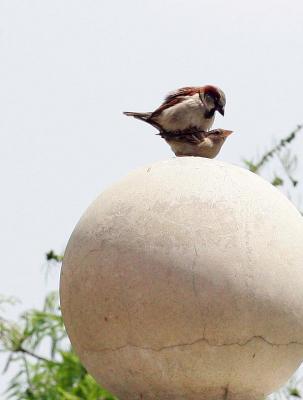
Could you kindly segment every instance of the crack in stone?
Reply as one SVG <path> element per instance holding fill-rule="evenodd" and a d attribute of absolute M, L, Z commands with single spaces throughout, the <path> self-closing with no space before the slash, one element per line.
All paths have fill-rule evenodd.
<path fill-rule="evenodd" d="M 143 350 L 158 352 L 171 349 L 191 346 L 200 343 L 204 342 L 211 347 L 221 347 L 238 346 L 242 347 L 247 345 L 253 341 L 258 340 L 262 341 L 270 346 L 275 347 L 287 346 L 294 345 L 303 346 L 302 342 L 295 341 L 291 341 L 286 343 L 274 343 L 270 341 L 264 337 L 260 335 L 256 335 L 243 342 L 218 343 L 213 343 L 208 339 L 204 337 L 189 343 L 183 343 L 168 345 L 156 348 L 136 345 L 131 343 L 127 343 L 123 345 L 113 348 L 105 348 L 98 350 L 93 350 L 99 352 L 114 351 L 118 351 L 128 347 L 131 347 Z"/>
<path fill-rule="evenodd" d="M 224 387 L 223 388 L 223 400 L 227 400 L 228 399 L 229 389 L 229 384 Z"/>
<path fill-rule="evenodd" d="M 197 306 L 200 316 L 202 327 L 203 325 L 203 320 L 204 320 L 203 316 L 202 309 L 199 298 L 198 293 L 196 286 L 196 276 L 195 272 L 196 260 L 198 256 L 198 252 L 196 246 L 194 244 L 195 258 L 193 261 L 191 270 L 192 278 L 192 286 L 194 295 L 196 299 Z M 204 337 L 206 327 L 204 325 L 203 339 Z"/>

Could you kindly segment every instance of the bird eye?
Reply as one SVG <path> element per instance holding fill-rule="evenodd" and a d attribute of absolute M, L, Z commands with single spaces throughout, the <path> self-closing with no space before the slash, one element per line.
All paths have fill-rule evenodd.
<path fill-rule="evenodd" d="M 205 97 L 207 101 L 209 101 L 213 99 L 211 95 L 210 94 L 206 94 Z"/>

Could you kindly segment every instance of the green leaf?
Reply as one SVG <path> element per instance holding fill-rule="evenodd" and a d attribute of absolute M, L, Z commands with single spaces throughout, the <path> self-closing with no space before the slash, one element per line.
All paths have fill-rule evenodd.
<path fill-rule="evenodd" d="M 281 177 L 276 176 L 271 183 L 272 183 L 273 186 L 282 186 L 284 183 L 283 179 L 279 178 Z"/>
<path fill-rule="evenodd" d="M 301 396 L 297 388 L 289 388 L 288 390 L 290 395 L 293 396 L 301 398 Z"/>

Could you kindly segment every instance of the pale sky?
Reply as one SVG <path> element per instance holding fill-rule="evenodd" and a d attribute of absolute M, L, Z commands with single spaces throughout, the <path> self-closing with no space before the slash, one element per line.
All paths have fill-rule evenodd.
<path fill-rule="evenodd" d="M 21 299 L 24 308 L 39 307 L 47 291 L 58 288 L 58 273 L 51 273 L 46 281 L 44 255 L 50 248 L 62 252 L 75 225 L 86 208 L 101 191 L 136 167 L 173 156 L 168 146 L 155 133 L 152 127 L 122 115 L 122 111 L 150 111 L 159 105 L 167 92 L 182 86 L 192 85 L 215 84 L 223 89 L 227 96 L 226 117 L 217 116 L 215 126 L 234 130 L 235 134 L 228 139 L 220 154 L 220 160 L 239 164 L 244 156 L 250 157 L 270 146 L 275 138 L 281 138 L 303 121 L 303 0 L 274 0 L 247 2 L 240 0 L 129 0 L 125 1 L 77 0 L 0 0 L 0 114 L 1 234 L 1 265 L 0 294 L 16 296 Z M 296 143 L 297 153 L 303 152 L 302 135 Z"/>

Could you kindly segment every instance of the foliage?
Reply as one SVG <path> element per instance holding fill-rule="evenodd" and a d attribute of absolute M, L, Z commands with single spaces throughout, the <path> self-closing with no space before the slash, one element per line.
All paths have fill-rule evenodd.
<path fill-rule="evenodd" d="M 87 372 L 72 349 L 65 331 L 58 303 L 58 296 L 55 292 L 46 297 L 43 310 L 31 310 L 24 313 L 18 322 L 12 322 L 0 317 L 0 350 L 8 356 L 4 371 L 5 373 L 13 362 L 18 366 L 18 372 L 11 381 L 6 393 L 6 399 L 39 400 L 118 400 L 101 388 Z M 293 191 L 298 188 L 298 180 L 294 178 L 293 174 L 297 165 L 297 160 L 290 150 L 290 147 L 303 127 L 299 125 L 296 129 L 255 160 L 244 160 L 244 165 L 251 171 L 258 174 L 266 175 L 274 160 L 278 161 L 282 168 L 278 173 L 276 167 L 269 178 L 272 184 L 282 189 L 289 184 Z M 278 393 L 280 397 L 301 397 L 298 387 L 299 382 L 292 382 Z M 61 263 L 63 256 L 57 254 L 52 250 L 46 254 L 46 260 L 57 265 Z M 16 300 L 0 298 L 0 304 L 14 304 Z"/>
<path fill-rule="evenodd" d="M 268 164 L 269 161 L 276 156 L 280 157 L 279 156 L 283 149 L 284 149 L 288 146 L 293 142 L 297 135 L 302 129 L 303 125 L 298 125 L 290 134 L 283 138 L 275 145 L 268 151 L 266 151 L 256 162 L 244 160 L 244 162 L 250 171 L 256 173 L 260 173 L 261 169 Z M 287 166 L 283 165 L 286 169 L 287 171 Z M 297 183 L 295 180 L 294 187 Z M 294 181 L 291 179 L 292 183 Z"/>
<path fill-rule="evenodd" d="M 51 250 L 44 256 L 46 256 L 46 260 L 49 261 L 61 262 L 63 259 L 63 255 L 59 255 L 57 254 L 52 250 Z"/>
<path fill-rule="evenodd" d="M 0 350 L 9 355 L 4 371 L 5 373 L 12 363 L 18 364 L 18 372 L 10 383 L 6 394 L 8 399 L 41 400 L 98 400 L 115 400 L 106 390 L 99 387 L 92 377 L 88 374 L 71 348 L 67 338 L 58 304 L 58 293 L 51 293 L 46 299 L 42 310 L 31 310 L 24 313 L 17 324 L 1 317 L 0 322 Z"/>
<path fill-rule="evenodd" d="M 295 203 L 295 196 L 299 190 L 299 182 L 294 176 L 297 166 L 298 161 L 297 157 L 293 152 L 291 148 L 295 141 L 299 133 L 302 133 L 303 125 L 299 125 L 289 134 L 283 138 L 270 149 L 254 160 L 243 160 L 244 166 L 254 173 L 262 175 L 271 182 L 274 186 L 278 187 Z M 297 206 L 299 208 L 298 203 Z"/>

